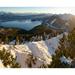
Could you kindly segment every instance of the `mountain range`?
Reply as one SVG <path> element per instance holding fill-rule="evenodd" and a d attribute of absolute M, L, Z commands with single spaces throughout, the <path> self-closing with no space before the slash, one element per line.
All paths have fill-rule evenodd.
<path fill-rule="evenodd" d="M 17 28 L 18 28 L 26 30 L 28 29 L 28 31 L 33 29 L 34 28 L 38 27 L 38 25 L 42 26 L 40 25 L 45 25 L 52 29 L 54 29 L 59 30 L 57 29 L 62 30 L 66 30 L 64 29 L 68 30 L 65 28 L 69 27 L 67 28 L 72 28 L 74 26 L 74 22 L 75 16 L 70 14 L 48 14 L 50 13 L 46 14 L 35 14 L 27 13 L 29 14 L 25 13 L 26 14 L 22 13 L 24 14 L 20 13 L 10 13 L 0 12 L 0 26 L 11 28 L 14 28 L 12 27 Z M 27 29 L 29 28 L 25 26 L 27 26 L 30 25 L 28 26 L 33 28 Z M 27 22 L 28 20 L 28 24 Z M 16 23 L 16 27 L 15 25 Z"/>

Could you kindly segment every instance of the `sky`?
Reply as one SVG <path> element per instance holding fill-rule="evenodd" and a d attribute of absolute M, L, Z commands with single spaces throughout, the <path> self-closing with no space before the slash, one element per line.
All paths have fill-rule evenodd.
<path fill-rule="evenodd" d="M 46 13 L 59 14 L 65 14 L 63 13 L 74 14 L 75 16 L 75 7 L 0 7 L 0 12 L 6 12 L 19 13 Z"/>
<path fill-rule="evenodd" d="M 43 7 L 43 6 L 48 7 L 46 6 L 51 7 L 52 5 L 52 7 L 56 6 L 57 7 L 65 7 L 63 6 L 68 7 L 66 6 L 70 7 L 68 6 L 72 7 L 70 6 L 75 6 L 75 0 L 0 0 L 0 6 L 10 6 L 8 7 L 13 6 L 13 7 L 16 6 L 32 6 L 36 7 L 34 6 Z"/>
<path fill-rule="evenodd" d="M 66 13 L 73 14 L 75 15 L 75 0 L 0 0 L 0 11 L 8 12 L 19 13 L 49 13 L 58 14 L 62 14 Z"/>

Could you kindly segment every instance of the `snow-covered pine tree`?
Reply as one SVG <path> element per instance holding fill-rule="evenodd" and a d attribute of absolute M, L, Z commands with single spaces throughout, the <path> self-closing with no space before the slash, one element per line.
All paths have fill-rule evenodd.
<path fill-rule="evenodd" d="M 1 59 L 3 64 L 5 67 L 16 68 L 20 68 L 21 67 L 19 63 L 16 62 L 16 57 L 14 58 L 10 51 L 11 50 L 6 50 L 4 47 L 1 51 L 0 49 L 0 59 Z"/>

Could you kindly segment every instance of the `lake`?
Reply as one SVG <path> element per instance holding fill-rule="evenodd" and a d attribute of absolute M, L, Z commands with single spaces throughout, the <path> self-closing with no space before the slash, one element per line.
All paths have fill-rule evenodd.
<path fill-rule="evenodd" d="M 43 22 L 41 21 L 34 21 L 28 20 L 24 20 L 22 21 L 11 21 L 3 22 L 2 21 L 1 26 L 6 27 L 18 28 L 23 29 L 28 31 L 37 26 L 41 24 Z"/>

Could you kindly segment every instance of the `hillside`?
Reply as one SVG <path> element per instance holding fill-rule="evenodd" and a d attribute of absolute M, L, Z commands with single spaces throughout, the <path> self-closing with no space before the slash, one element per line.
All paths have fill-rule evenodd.
<path fill-rule="evenodd" d="M 4 45 L 0 45 L 0 49 L 1 51 L 4 47 L 6 50 L 10 50 L 11 52 L 11 54 L 14 54 L 12 55 L 17 56 L 17 62 L 21 64 L 21 67 L 45 67 L 43 66 L 47 67 L 47 65 L 51 63 L 52 59 L 51 55 L 55 54 L 55 50 L 57 49 L 59 43 L 59 39 L 62 38 L 62 35 L 58 35 L 58 36 L 48 40 L 43 41 L 33 42 L 26 43 L 22 45 L 14 45 L 16 46 L 12 45 L 6 45 L 8 44 Z M 32 66 L 29 66 L 30 65 Z"/>

